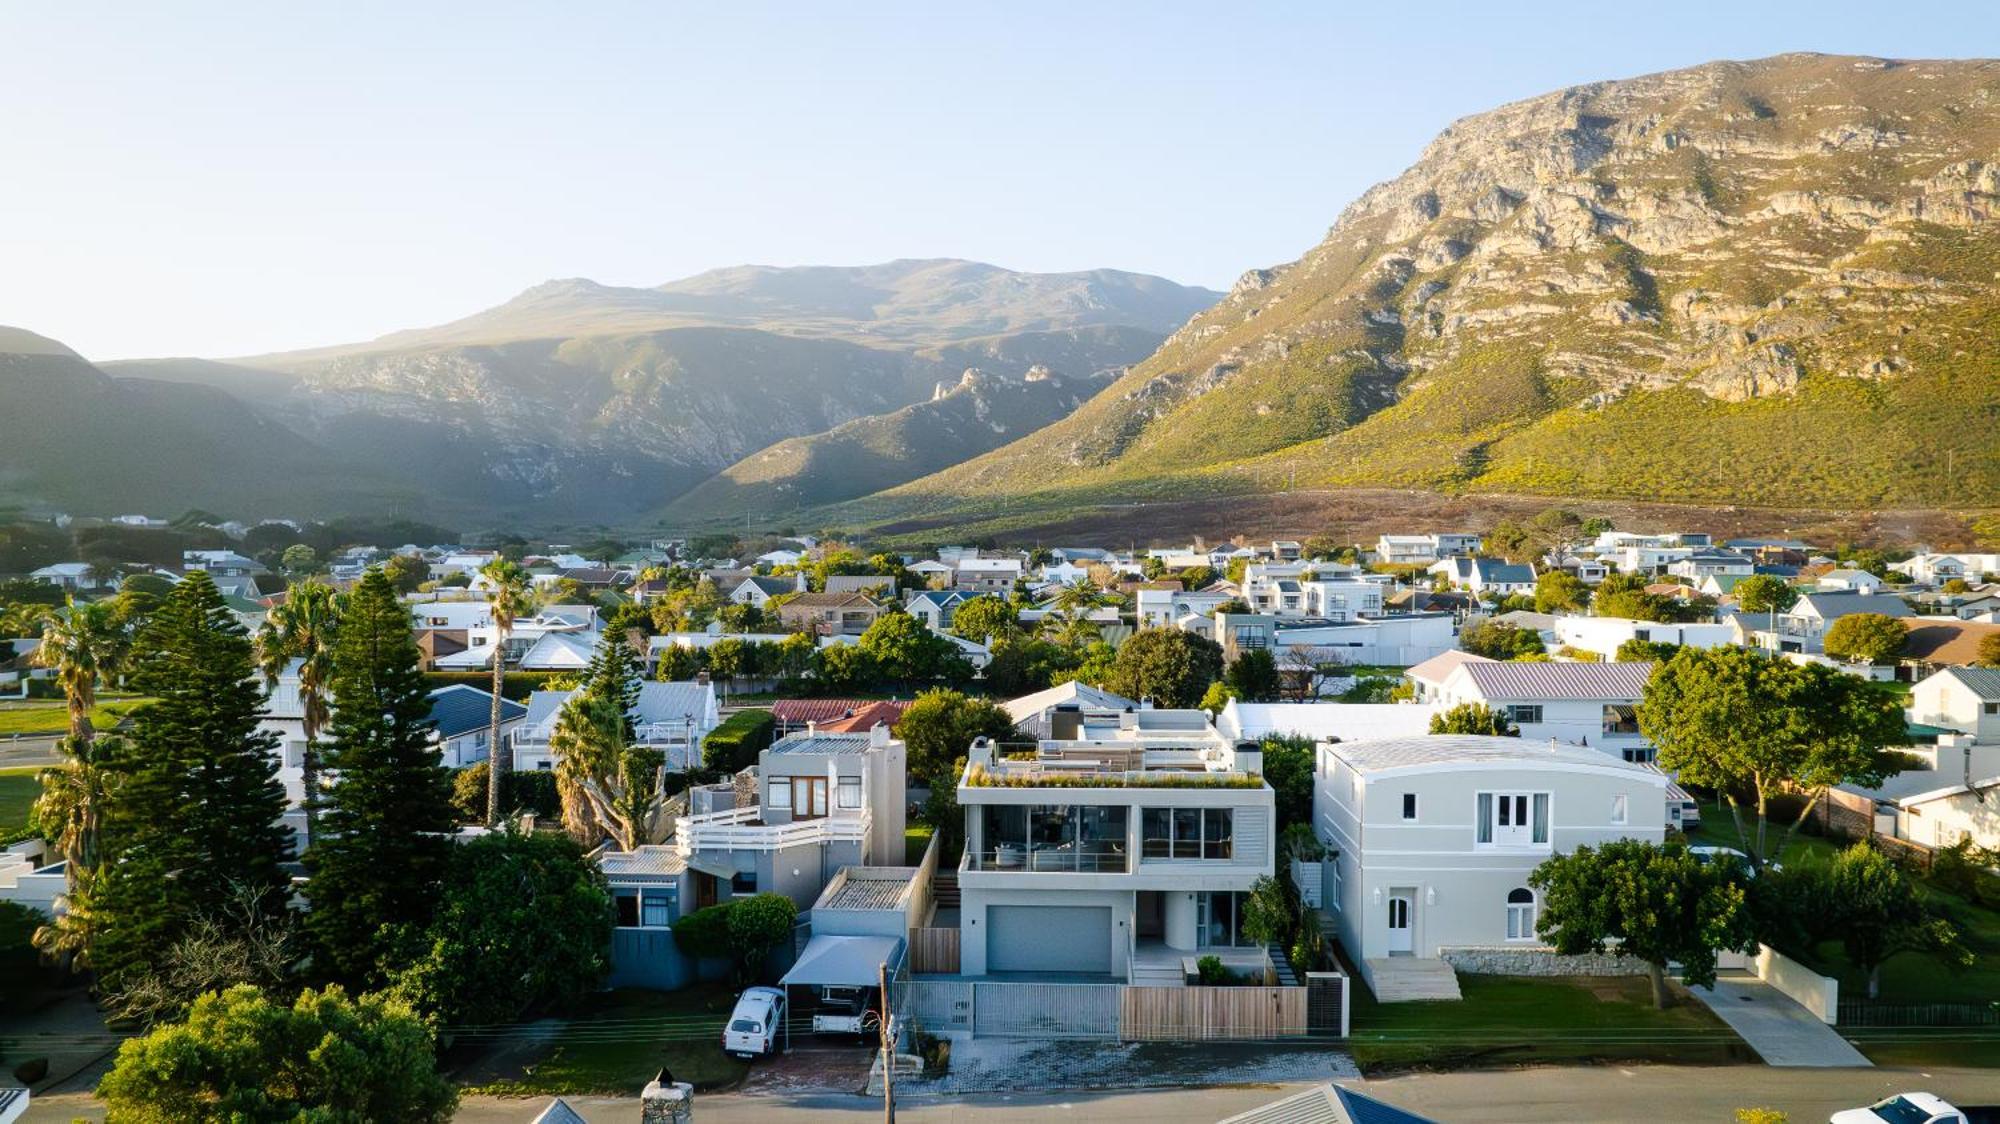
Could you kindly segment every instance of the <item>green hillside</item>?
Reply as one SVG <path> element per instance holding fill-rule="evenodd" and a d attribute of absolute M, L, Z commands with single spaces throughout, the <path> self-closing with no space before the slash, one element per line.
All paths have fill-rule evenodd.
<path fill-rule="evenodd" d="M 1990 507 L 2000 495 L 2000 223 L 2000 64 L 1791 55 L 1576 87 L 1464 119 L 1444 131 L 1404 175 L 1368 191 L 1300 261 L 1246 274 L 1229 296 L 1069 418 L 986 455 L 884 493 L 820 513 L 829 523 L 942 522 L 1057 510 L 1069 504 L 1300 487 L 1357 486 L 1810 507 Z"/>

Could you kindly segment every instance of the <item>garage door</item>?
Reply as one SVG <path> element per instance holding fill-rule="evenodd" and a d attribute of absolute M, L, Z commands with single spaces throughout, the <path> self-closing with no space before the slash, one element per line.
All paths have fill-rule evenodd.
<path fill-rule="evenodd" d="M 1055 972 L 1109 974 L 1112 970 L 1111 951 L 1112 913 L 1111 907 L 990 906 L 986 913 L 988 972 Z"/>

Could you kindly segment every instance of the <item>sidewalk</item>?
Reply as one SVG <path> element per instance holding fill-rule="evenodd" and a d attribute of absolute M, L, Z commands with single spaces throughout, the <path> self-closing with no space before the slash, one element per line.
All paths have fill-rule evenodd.
<path fill-rule="evenodd" d="M 1866 1067 L 1872 1064 L 1849 1043 L 1794 1000 L 1752 975 L 1720 974 L 1714 988 L 1689 987 L 1689 991 L 1704 1002 L 1769 1065 L 1795 1067 Z"/>

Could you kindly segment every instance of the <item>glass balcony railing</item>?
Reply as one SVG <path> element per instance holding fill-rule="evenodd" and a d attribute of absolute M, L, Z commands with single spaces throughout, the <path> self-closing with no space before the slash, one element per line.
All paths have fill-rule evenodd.
<path fill-rule="evenodd" d="M 1080 850 L 1072 847 L 1031 848 L 1002 844 L 996 849 L 984 851 L 967 850 L 962 869 L 966 871 L 1032 873 L 1130 873 L 1130 856 L 1121 848 L 1089 849 Z"/>

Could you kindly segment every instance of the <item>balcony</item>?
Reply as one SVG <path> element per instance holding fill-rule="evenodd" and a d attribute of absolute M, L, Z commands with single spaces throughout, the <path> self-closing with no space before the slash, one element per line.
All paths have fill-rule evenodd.
<path fill-rule="evenodd" d="M 776 851 L 802 845 L 865 841 L 872 823 L 872 812 L 865 808 L 854 814 L 798 820 L 785 824 L 768 824 L 761 822 L 761 806 L 752 806 L 703 815 L 679 817 L 676 821 L 675 845 L 683 855 L 703 850 Z"/>
<path fill-rule="evenodd" d="M 1064 873 L 1121 874 L 1132 872 L 1129 857 L 1122 846 L 1114 844 L 1078 849 L 1073 846 L 1031 847 L 1003 844 L 995 850 L 976 852 L 968 849 L 961 863 L 960 871 L 1024 873 Z"/>

